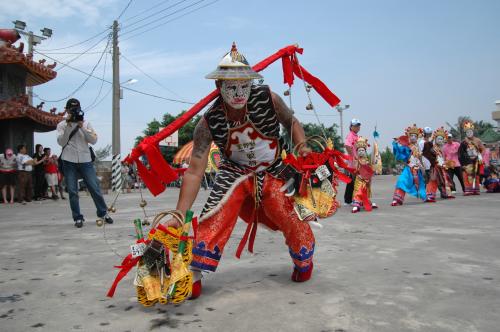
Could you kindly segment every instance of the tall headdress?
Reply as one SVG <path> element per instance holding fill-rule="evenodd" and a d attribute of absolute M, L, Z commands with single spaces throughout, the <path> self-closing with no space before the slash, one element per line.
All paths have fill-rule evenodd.
<path fill-rule="evenodd" d="M 464 131 L 469 129 L 474 130 L 474 126 L 473 122 L 469 120 L 465 120 L 462 124 L 462 127 Z"/>
<path fill-rule="evenodd" d="M 440 127 L 434 131 L 432 136 L 432 140 L 434 140 L 439 136 L 443 137 L 444 140 L 446 140 L 448 136 L 448 131 L 443 128 L 445 127 Z"/>
<path fill-rule="evenodd" d="M 264 78 L 259 74 L 253 70 L 243 54 L 239 53 L 237 49 L 236 44 L 233 42 L 232 48 L 222 59 L 219 63 L 217 69 L 205 76 L 205 78 L 210 79 L 235 80 L 244 80 L 259 79 Z"/>
<path fill-rule="evenodd" d="M 423 129 L 416 126 L 416 124 L 413 124 L 413 126 L 410 126 L 405 129 L 405 134 L 408 136 L 410 136 L 410 134 L 414 134 L 418 136 L 416 137 L 421 137 L 423 134 Z"/>
<path fill-rule="evenodd" d="M 358 137 L 357 141 L 355 143 L 355 147 L 356 149 L 363 148 L 367 149 L 370 146 L 368 142 L 368 139 L 364 137 Z"/>

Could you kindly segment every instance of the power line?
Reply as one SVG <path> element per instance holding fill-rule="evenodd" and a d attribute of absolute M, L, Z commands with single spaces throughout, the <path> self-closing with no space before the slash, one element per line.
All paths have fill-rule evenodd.
<path fill-rule="evenodd" d="M 129 21 L 153 9 L 158 9 L 156 8 L 161 7 L 161 4 L 169 2 L 171 0 L 164 0 L 157 3 L 151 7 L 148 8 L 142 11 L 135 15 L 130 17 L 123 20 L 122 19 L 122 23 Z"/>
<path fill-rule="evenodd" d="M 102 90 L 104 83 L 104 81 L 101 81 L 101 84 L 97 95 L 92 102 L 88 107 L 88 109 L 93 109 L 94 107 L 93 108 L 94 104 L 96 107 L 100 102 L 96 104 L 96 103 L 98 99 L 101 95 Z M 106 55 L 104 59 L 104 63 L 103 70 L 102 79 L 104 79 L 106 74 L 106 70 L 108 54 L 106 52 Z M 101 99 L 100 101 L 102 101 Z"/>
<path fill-rule="evenodd" d="M 49 54 L 66 55 L 81 55 L 86 54 L 84 55 L 98 54 L 102 53 L 102 50 L 98 51 L 92 52 L 84 52 L 86 53 L 80 52 L 44 52 L 45 54 Z"/>
<path fill-rule="evenodd" d="M 125 86 L 121 86 L 121 88 L 126 90 L 135 92 L 144 95 L 172 102 L 175 102 L 185 104 L 194 105 L 195 103 L 187 101 L 168 98 L 148 93 L 138 90 L 130 88 Z M 96 76 L 92 73 L 88 73 L 82 70 L 70 65 L 66 64 L 68 68 L 72 69 L 83 74 L 88 76 L 105 82 L 109 84 L 113 83 L 110 81 Z M 65 64 L 64 63 L 57 59 L 41 52 L 34 50 L 34 52 L 52 60 L 61 63 Z"/>
<path fill-rule="evenodd" d="M 65 62 L 65 64 L 58 69 L 57 72 L 59 72 L 71 63 L 75 61 L 83 55 L 85 54 L 96 47 L 103 41 L 107 38 L 108 38 L 107 45 L 104 51 L 103 52 L 106 50 L 109 44 L 110 36 L 110 34 L 108 34 L 90 47 L 76 56 L 70 60 Z"/>
<path fill-rule="evenodd" d="M 134 67 L 140 72 L 150 79 L 159 86 L 171 93 L 179 97 L 180 97 L 178 94 L 168 88 L 151 76 L 145 72 L 139 67 L 126 57 L 122 54 L 121 57 Z"/>
<path fill-rule="evenodd" d="M 99 104 L 101 104 L 112 91 L 113 90 L 111 86 L 110 88 L 98 102 L 91 106 L 84 109 L 87 112 L 91 110 L 96 108 Z"/>
<path fill-rule="evenodd" d="M 220 0 L 216 0 L 199 7 L 185 13 L 179 16 L 162 23 L 157 25 L 138 33 L 121 40 L 122 42 L 138 36 L 143 34 L 145 32 L 153 30 L 171 22 L 175 21 L 192 13 L 209 6 L 219 1 Z"/>
<path fill-rule="evenodd" d="M 133 26 L 150 18 L 158 15 L 182 3 L 188 1 L 186 0 L 181 0 L 163 9 L 157 11 L 145 17 L 131 23 L 121 28 L 125 30 L 128 29 Z M 154 20 L 150 22 L 148 24 L 156 22 Z"/>
<path fill-rule="evenodd" d="M 106 48 L 102 53 L 99 59 L 90 72 L 82 83 L 74 90 L 71 93 L 64 97 L 56 100 L 48 100 L 41 98 L 38 94 L 37 96 L 39 99 L 45 102 L 52 102 L 52 103 L 61 101 L 66 100 L 71 97 L 82 88 L 83 88 L 96 69 L 100 63 L 104 55 L 106 50 L 109 46 L 109 45 L 111 38 L 109 38 L 107 43 Z M 42 53 L 35 51 L 36 52 L 43 55 Z M 70 65 L 66 64 L 64 65 L 68 66 Z"/>
<path fill-rule="evenodd" d="M 116 19 L 117 20 L 119 20 L 129 7 L 132 2 L 132 0 L 129 0 L 128 4 L 125 7 Z"/>
<path fill-rule="evenodd" d="M 133 29 L 125 32 L 120 35 L 123 36 L 133 32 L 149 26 L 152 24 L 178 13 L 186 9 L 196 5 L 206 0 L 198 0 L 198 1 L 184 7 L 175 11 L 160 17 L 147 23 Z M 173 5 L 168 7 L 167 9 L 177 5 L 184 2 L 188 0 L 182 0 L 177 3 Z M 124 30 L 131 26 L 135 24 L 136 23 L 132 24 L 122 29 Z M 152 15 L 156 15 L 158 13 L 156 13 Z"/>
<path fill-rule="evenodd" d="M 75 47 L 85 43 L 96 38 L 106 32 L 110 30 L 110 27 L 109 27 L 104 30 L 82 41 L 65 47 L 50 49 L 41 49 L 40 51 L 44 52 L 49 51 L 56 51 L 63 50 Z"/>

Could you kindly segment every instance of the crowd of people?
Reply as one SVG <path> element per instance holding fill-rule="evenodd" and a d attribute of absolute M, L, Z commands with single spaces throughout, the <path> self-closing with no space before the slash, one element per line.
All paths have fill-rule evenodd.
<path fill-rule="evenodd" d="M 500 192 L 500 187 L 498 158 L 499 150 L 492 151 L 483 144 L 479 138 L 475 137 L 474 124 L 470 121 L 464 121 L 462 129 L 466 136 L 461 141 L 442 127 L 435 130 L 429 127 L 420 128 L 414 124 L 406 129 L 403 135 L 393 140 L 393 153 L 396 160 L 405 166 L 397 182 L 391 205 L 396 206 L 403 204 L 406 194 L 410 194 L 429 203 L 436 202 L 436 194 L 438 190 L 442 199 L 452 199 L 457 192 L 455 181 L 456 176 L 465 196 L 479 195 L 481 184 L 488 193 Z M 366 139 L 358 135 L 362 125 L 358 119 L 352 119 L 350 126 L 350 131 L 345 141 L 346 150 L 350 157 L 350 165 L 354 171 L 350 175 L 352 180 L 346 187 L 344 198 L 345 204 L 353 206 L 352 213 L 359 212 L 362 206 L 368 207 L 362 200 L 371 203 L 367 210 L 378 207 L 369 201 L 371 194 L 371 183 L 370 178 L 373 173 L 369 170 L 363 172 L 362 161 L 366 154 L 366 149 L 369 145 Z"/>
<path fill-rule="evenodd" d="M 38 201 L 48 199 L 56 200 L 60 198 L 65 200 L 63 184 L 63 176 L 58 166 L 58 159 L 57 155 L 52 155 L 50 147 L 44 147 L 40 144 L 35 145 L 35 153 L 31 156 L 27 154 L 27 147 L 24 143 L 17 146 L 17 155 L 12 148 L 5 149 L 4 153 L 0 155 L 0 185 L 2 189 L 2 199 L 4 204 L 12 204 L 16 201 L 22 204 L 25 204 L 33 200 Z"/>

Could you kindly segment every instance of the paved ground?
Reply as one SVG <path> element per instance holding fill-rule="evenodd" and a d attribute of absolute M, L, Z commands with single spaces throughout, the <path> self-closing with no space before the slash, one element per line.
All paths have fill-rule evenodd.
<path fill-rule="evenodd" d="M 455 200 L 424 204 L 412 199 L 403 207 L 389 207 L 395 177 L 387 176 L 374 179 L 375 200 L 381 207 L 375 212 L 352 215 L 346 206 L 334 216 L 324 221 L 325 228 L 315 232 L 317 240 L 314 277 L 309 283 L 297 284 L 290 281 L 291 263 L 281 235 L 260 229 L 257 236 L 255 256 L 245 253 L 240 261 L 233 257 L 244 227 L 240 222 L 225 252 L 219 271 L 205 278 L 203 297 L 179 306 L 158 306 L 146 309 L 136 303 L 130 275 L 121 283 L 113 300 L 106 298 L 105 294 L 115 275 L 114 265 L 120 262 L 103 238 L 103 230 L 94 225 L 94 209 L 88 196 L 82 198 L 83 210 L 89 221 L 83 229 L 75 229 L 70 221 L 67 201 L 35 203 L 27 206 L 0 206 L 0 240 L 3 248 L 0 254 L 0 331 L 139 331 L 156 330 L 203 331 L 431 331 L 500 331 L 500 195 L 484 194 L 478 197 L 459 197 Z M 120 197 L 114 217 L 117 222 L 106 230 L 109 242 L 123 256 L 133 239 L 132 220 L 140 215 L 137 193 Z M 178 191 L 173 189 L 156 199 L 148 198 L 150 213 L 174 207 Z M 208 192 L 202 192 L 194 209 L 199 211 Z"/>

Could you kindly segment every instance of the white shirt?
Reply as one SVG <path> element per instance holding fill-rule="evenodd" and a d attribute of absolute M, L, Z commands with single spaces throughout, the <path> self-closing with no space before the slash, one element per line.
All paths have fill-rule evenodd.
<path fill-rule="evenodd" d="M 80 128 L 69 141 L 69 137 L 71 133 L 77 124 L 78 123 L 73 123 L 62 120 L 57 126 L 57 139 L 59 146 L 64 147 L 68 143 L 64 149 L 61 156 L 62 160 L 64 160 L 75 163 L 80 163 L 91 162 L 91 157 L 88 144 L 95 144 L 97 141 L 97 135 L 89 122 L 84 121 L 82 128 Z"/>
<path fill-rule="evenodd" d="M 33 169 L 32 165 L 27 165 L 26 163 L 32 159 L 29 155 L 18 153 L 17 158 L 17 166 L 19 171 L 26 171 L 31 172 Z"/>

